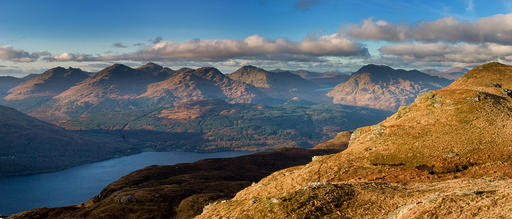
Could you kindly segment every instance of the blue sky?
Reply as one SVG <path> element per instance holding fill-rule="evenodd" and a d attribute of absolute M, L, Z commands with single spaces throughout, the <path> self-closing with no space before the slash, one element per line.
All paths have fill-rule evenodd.
<path fill-rule="evenodd" d="M 508 14 L 512 8 L 512 1 L 500 0 L 494 2 L 473 0 L 423 1 L 380 1 L 376 0 L 360 1 L 309 0 L 201 1 L 197 0 L 179 1 L 120 1 L 90 0 L 86 1 L 52 0 L 2 0 L 0 8 L 0 74 L 21 75 L 41 71 L 58 65 L 80 67 L 90 71 L 95 71 L 114 62 L 135 66 L 150 60 L 174 68 L 185 66 L 194 67 L 206 65 L 214 66 L 228 72 L 244 64 L 255 64 L 266 68 L 305 69 L 317 71 L 350 71 L 368 63 L 378 63 L 405 68 L 448 68 L 452 66 L 471 66 L 483 61 L 498 59 L 506 62 L 512 53 L 492 53 L 498 45 L 509 46 L 508 39 L 499 39 L 488 37 L 465 39 L 462 35 L 460 40 L 440 33 L 427 39 L 415 36 L 425 30 L 410 30 L 422 22 L 431 22 L 445 18 L 451 18 L 458 22 L 454 27 L 469 28 L 474 32 L 480 32 L 477 25 L 468 25 L 499 14 Z M 413 48 L 446 49 L 446 60 L 434 59 L 439 54 L 431 54 L 431 58 L 415 53 L 407 54 L 395 47 L 383 47 L 403 44 Z M 449 58 L 469 50 L 473 45 L 490 52 L 487 58 Z M 244 46 L 250 36 L 258 36 L 257 41 L 266 41 L 254 47 Z M 362 28 L 365 22 L 378 26 L 379 30 Z M 408 36 L 397 39 L 382 33 L 403 34 Z M 494 19 L 498 23 L 508 21 L 508 17 Z M 276 39 L 286 39 L 285 43 L 275 42 Z M 505 25 L 505 35 L 509 31 Z"/>

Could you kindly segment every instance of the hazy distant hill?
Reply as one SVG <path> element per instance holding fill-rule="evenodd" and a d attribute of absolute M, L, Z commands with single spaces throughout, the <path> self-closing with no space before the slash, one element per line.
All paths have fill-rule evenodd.
<path fill-rule="evenodd" d="M 439 89 L 444 87 L 451 83 L 450 80 L 428 75 L 416 70 L 409 71 L 398 69 L 393 69 L 387 66 L 381 65 L 366 65 L 351 75 L 347 81 L 338 85 L 326 95 L 332 97 L 334 103 L 351 105 L 364 106 L 381 109 L 390 110 L 395 110 L 399 107 L 411 103 L 418 94 L 431 90 Z"/>
<path fill-rule="evenodd" d="M 308 80 L 312 78 L 316 78 L 324 76 L 324 74 L 323 73 L 315 72 L 304 70 L 296 70 L 294 71 L 287 71 L 289 72 L 298 75 L 303 78 Z M 277 69 L 275 70 L 270 71 L 272 72 L 285 72 L 285 70 Z"/>
<path fill-rule="evenodd" d="M 8 94 L 7 92 L 11 89 L 23 82 L 23 80 L 22 79 L 10 76 L 0 76 L 0 98 L 2 98 Z"/>
<path fill-rule="evenodd" d="M 346 81 L 350 78 L 350 75 L 346 74 L 339 73 L 335 74 L 330 74 L 324 73 L 327 74 L 320 77 L 310 78 L 309 80 L 321 86 L 326 89 L 335 87 L 337 85 Z"/>
<path fill-rule="evenodd" d="M 289 72 L 300 76 L 305 79 L 313 82 L 319 86 L 324 89 L 332 88 L 338 84 L 343 82 L 347 80 L 350 76 L 350 75 L 342 73 L 336 72 L 322 72 L 322 73 L 303 70 L 297 70 L 295 71 L 289 71 Z M 285 70 L 276 69 L 278 70 L 272 70 L 272 72 L 282 72 Z"/>
<path fill-rule="evenodd" d="M 436 76 L 452 80 L 455 80 L 461 77 L 466 74 L 469 70 L 469 69 L 459 67 L 456 67 L 452 68 L 442 72 L 440 72 L 434 75 Z"/>
<path fill-rule="evenodd" d="M 322 94 L 315 90 L 323 88 L 314 83 L 288 71 L 279 71 L 273 72 L 252 66 L 245 66 L 228 75 L 232 79 L 250 84 L 261 89 L 265 94 L 273 98 L 286 100 L 294 98 L 297 98 L 309 101 L 317 102 L 321 102 L 325 101 Z"/>

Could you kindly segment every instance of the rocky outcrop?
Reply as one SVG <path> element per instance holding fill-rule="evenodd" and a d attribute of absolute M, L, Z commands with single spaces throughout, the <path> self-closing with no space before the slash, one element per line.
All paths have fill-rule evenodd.
<path fill-rule="evenodd" d="M 343 151 L 347 148 L 351 137 L 352 132 L 350 131 L 345 131 L 338 133 L 334 138 L 326 142 L 321 143 L 315 146 L 313 149 L 330 149 Z"/>

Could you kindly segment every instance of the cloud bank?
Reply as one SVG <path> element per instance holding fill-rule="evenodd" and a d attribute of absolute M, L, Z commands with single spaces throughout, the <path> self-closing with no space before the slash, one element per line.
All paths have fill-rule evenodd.
<path fill-rule="evenodd" d="M 30 53 L 26 51 L 19 49 L 15 49 L 11 46 L 5 45 L 7 46 L 0 46 L 0 59 L 5 60 L 16 62 L 31 62 L 36 61 L 39 57 L 43 56 L 47 56 L 51 54 L 50 53 L 45 51 L 43 52 L 38 52 Z"/>
<path fill-rule="evenodd" d="M 446 17 L 431 21 L 420 21 L 414 24 L 408 25 L 379 20 L 375 21 L 371 18 L 364 20 L 362 24 L 349 26 L 345 31 L 351 36 L 360 40 L 378 40 L 399 42 L 402 41 L 414 41 L 433 42 L 437 41 L 456 42 L 489 43 L 494 43 L 512 45 L 512 14 L 499 14 L 483 18 L 473 21 L 462 21 L 452 17 Z"/>
<path fill-rule="evenodd" d="M 283 38 L 273 40 L 256 35 L 250 36 L 242 40 L 227 39 L 209 40 L 205 40 L 195 39 L 184 42 L 166 41 L 159 41 L 137 52 L 123 55 L 102 57 L 106 60 L 201 60 L 206 61 L 219 60 L 223 60 L 231 58 L 241 58 L 298 61 L 318 61 L 318 57 L 327 56 L 368 56 L 369 54 L 366 48 L 361 44 L 349 39 L 338 33 L 314 38 L 307 38 L 299 42 L 293 42 Z"/>
<path fill-rule="evenodd" d="M 494 60 L 507 61 L 512 61 L 512 45 L 502 45 L 494 43 L 481 43 L 483 44 L 465 43 L 452 44 L 448 43 L 438 42 L 436 43 L 423 43 L 403 44 L 384 46 L 380 48 L 380 52 L 384 54 L 391 55 L 402 58 L 405 61 L 439 62 L 465 63 L 472 64 L 477 64 Z"/>
<path fill-rule="evenodd" d="M 52 57 L 44 57 L 43 60 L 51 62 L 56 62 L 75 61 L 79 62 L 92 61 L 105 61 L 105 59 L 99 56 L 96 57 L 91 55 L 85 54 L 61 53 L 63 54 L 56 55 Z"/>

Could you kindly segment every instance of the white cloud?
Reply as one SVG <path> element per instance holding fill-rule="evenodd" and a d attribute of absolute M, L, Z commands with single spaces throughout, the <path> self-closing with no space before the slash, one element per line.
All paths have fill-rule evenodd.
<path fill-rule="evenodd" d="M 51 54 L 47 52 L 40 52 L 30 53 L 20 49 L 15 49 L 11 46 L 5 45 L 4 46 L 0 46 L 0 59 L 5 60 L 16 62 L 31 62 L 36 61 L 39 57 L 43 56 L 47 56 Z"/>
<path fill-rule="evenodd" d="M 380 52 L 385 55 L 389 55 L 397 57 L 404 61 L 436 62 L 450 63 L 454 64 L 477 64 L 492 61 L 500 61 L 507 62 L 512 61 L 512 45 L 502 45 L 494 43 L 446 43 L 438 42 L 436 43 L 420 43 L 402 44 L 390 45 L 381 47 Z"/>
<path fill-rule="evenodd" d="M 95 57 L 91 55 L 81 54 L 65 53 L 61 53 L 63 54 L 56 55 L 52 57 L 45 57 L 44 60 L 52 62 L 59 61 L 75 61 L 79 62 L 88 61 L 101 61 L 104 59 L 100 57 Z"/>
<path fill-rule="evenodd" d="M 362 45 L 339 34 L 333 34 L 314 38 L 307 38 L 299 42 L 293 42 L 283 38 L 273 40 L 256 35 L 250 36 L 242 40 L 227 39 L 207 40 L 194 39 L 185 42 L 165 41 L 160 41 L 137 52 L 133 53 L 116 56 L 108 56 L 102 58 L 106 60 L 200 60 L 204 61 L 219 60 L 234 58 L 246 58 L 267 60 L 268 59 L 314 61 L 319 61 L 317 57 L 328 56 L 365 56 L 369 55 L 366 48 Z"/>
<path fill-rule="evenodd" d="M 431 21 L 421 21 L 411 25 L 393 23 L 381 20 L 374 22 L 372 18 L 364 20 L 362 24 L 349 26 L 345 31 L 351 36 L 357 39 L 364 40 L 406 41 L 415 41 L 434 42 L 438 41 L 457 42 L 484 42 L 504 44 L 512 44 L 512 14 L 498 14 L 492 16 L 486 17 L 473 21 L 462 21 L 452 17 L 446 17 Z"/>
<path fill-rule="evenodd" d="M 358 39 L 365 40 L 374 40 L 397 41 L 403 41 L 407 40 L 407 34 L 409 27 L 405 25 L 396 24 L 392 23 L 382 20 L 373 21 L 373 18 L 368 18 L 360 25 L 353 25 L 349 26 L 348 30 L 348 34 L 353 37 Z"/>

